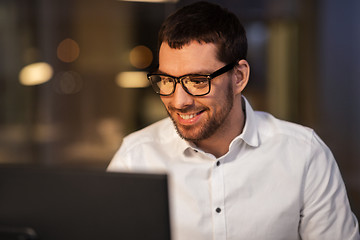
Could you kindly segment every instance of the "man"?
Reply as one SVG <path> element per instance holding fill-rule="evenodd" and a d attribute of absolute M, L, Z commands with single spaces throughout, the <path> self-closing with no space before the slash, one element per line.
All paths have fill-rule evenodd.
<path fill-rule="evenodd" d="M 157 72 L 147 75 L 156 93 L 160 94 L 161 99 L 170 117 L 132 134 L 125 138 L 122 145 L 109 166 L 108 171 L 128 171 L 167 172 L 170 177 L 170 201 L 173 239 L 195 240 L 224 239 L 268 240 L 291 239 L 337 240 L 360 239 L 358 231 L 358 223 L 350 208 L 343 181 L 335 161 L 329 149 L 311 129 L 276 119 L 268 113 L 255 112 L 242 94 L 249 79 L 250 67 L 246 60 L 247 42 L 244 29 L 234 14 L 216 5 L 204 2 L 199 2 L 180 9 L 163 23 L 159 35 L 159 66 Z"/>

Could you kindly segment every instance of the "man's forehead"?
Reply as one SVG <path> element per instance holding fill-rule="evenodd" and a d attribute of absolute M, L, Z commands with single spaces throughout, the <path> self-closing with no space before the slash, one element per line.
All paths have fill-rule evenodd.
<path fill-rule="evenodd" d="M 159 54 L 159 71 L 163 73 L 170 74 L 175 74 L 175 73 L 183 75 L 188 74 L 206 74 L 223 65 L 224 64 L 217 59 L 217 46 L 212 43 L 201 43 L 194 41 L 179 49 L 175 48 L 172 48 L 166 43 L 161 44 Z"/>

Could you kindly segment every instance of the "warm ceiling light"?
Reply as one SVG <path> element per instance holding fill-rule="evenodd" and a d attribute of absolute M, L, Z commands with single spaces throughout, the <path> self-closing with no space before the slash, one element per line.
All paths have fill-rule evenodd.
<path fill-rule="evenodd" d="M 130 71 L 126 72 L 122 72 L 117 75 L 116 80 L 117 85 L 123 88 L 142 88 L 147 87 L 150 85 L 148 80 L 147 79 L 147 74 L 146 72 L 138 71 Z"/>
<path fill-rule="evenodd" d="M 51 66 L 47 63 L 43 62 L 37 62 L 39 63 L 34 63 L 26 66 L 20 71 L 19 75 L 19 79 L 22 84 L 25 85 L 29 86 L 34 85 L 38 85 L 46 82 L 50 80 L 51 79 L 53 74 L 53 70 Z"/>

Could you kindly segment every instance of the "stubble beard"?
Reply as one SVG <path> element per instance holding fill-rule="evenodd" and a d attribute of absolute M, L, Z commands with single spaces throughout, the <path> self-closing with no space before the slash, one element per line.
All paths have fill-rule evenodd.
<path fill-rule="evenodd" d="M 233 101 L 234 99 L 232 86 L 230 81 L 227 88 L 227 92 L 225 95 L 225 99 L 223 103 L 223 107 L 220 112 L 213 116 L 209 119 L 205 119 L 201 126 L 186 126 L 182 125 L 180 126 L 170 113 L 167 111 L 173 123 L 178 134 L 182 139 L 193 142 L 195 143 L 209 138 L 216 133 L 216 131 L 220 129 L 224 125 L 227 118 L 229 114 L 233 107 Z M 197 128 L 193 130 L 199 132 L 195 135 L 191 133 L 191 132 L 193 128 Z M 187 109 L 187 111 L 191 111 L 193 109 Z"/>

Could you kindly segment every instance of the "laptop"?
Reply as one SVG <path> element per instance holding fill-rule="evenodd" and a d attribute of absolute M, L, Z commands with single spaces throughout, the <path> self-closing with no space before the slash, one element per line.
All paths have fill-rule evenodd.
<path fill-rule="evenodd" d="M 170 229 L 167 176 L 163 174 L 117 173 L 94 170 L 54 169 L 44 167 L 0 165 L 0 240 L 26 239 L 47 240 L 101 240 L 120 239 L 132 240 L 147 239 L 166 240 L 170 239 Z"/>

